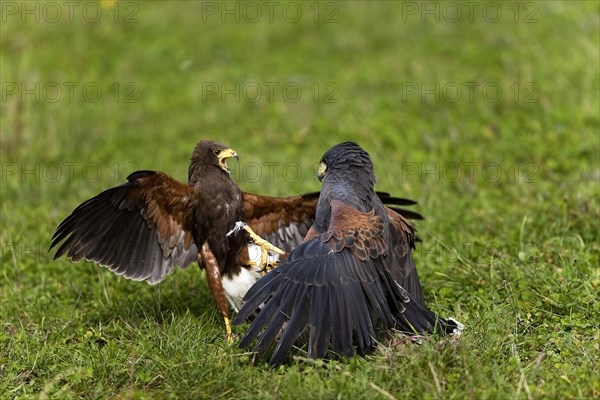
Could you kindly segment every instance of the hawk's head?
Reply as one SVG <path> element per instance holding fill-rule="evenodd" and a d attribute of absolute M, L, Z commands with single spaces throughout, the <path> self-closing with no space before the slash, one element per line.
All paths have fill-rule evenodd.
<path fill-rule="evenodd" d="M 318 169 L 317 176 L 321 182 L 329 176 L 341 180 L 347 179 L 360 182 L 359 176 L 362 179 L 367 178 L 367 181 L 373 186 L 375 182 L 373 164 L 368 153 L 357 144 L 353 142 L 344 142 L 334 146 L 325 153 L 321 159 Z"/>
<path fill-rule="evenodd" d="M 227 160 L 233 157 L 239 160 L 237 153 L 226 145 L 213 141 L 200 140 L 197 144 L 192 154 L 189 172 L 189 177 L 192 181 L 192 176 L 197 166 L 216 166 L 229 174 L 230 171 L 227 165 Z"/>

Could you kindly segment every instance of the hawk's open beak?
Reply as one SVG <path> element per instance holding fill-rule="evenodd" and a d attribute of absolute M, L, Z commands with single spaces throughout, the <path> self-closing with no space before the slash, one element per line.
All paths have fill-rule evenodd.
<path fill-rule="evenodd" d="M 232 158 L 236 158 L 239 162 L 239 158 L 237 154 L 234 150 L 227 148 L 228 149 L 221 150 L 221 151 L 218 156 L 219 162 L 220 167 L 229 174 L 230 171 L 227 165 L 227 159 Z"/>
<path fill-rule="evenodd" d="M 323 162 L 321 162 L 318 167 L 317 176 L 318 179 L 321 183 L 325 175 L 325 173 L 327 169 L 327 164 Z"/>

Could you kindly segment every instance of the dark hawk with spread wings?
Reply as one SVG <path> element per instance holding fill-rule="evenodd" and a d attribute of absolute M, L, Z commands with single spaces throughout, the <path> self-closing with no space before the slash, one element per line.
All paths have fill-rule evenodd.
<path fill-rule="evenodd" d="M 132 173 L 124 184 L 107 190 L 79 205 L 55 230 L 50 248 L 60 245 L 53 259 L 65 255 L 74 262 L 84 259 L 97 263 L 126 278 L 155 284 L 162 281 L 176 265 L 184 269 L 196 261 L 206 270 L 208 285 L 216 301 L 218 309 L 224 319 L 229 340 L 231 336 L 227 301 L 237 312 L 247 291 L 260 277 L 264 259 L 251 257 L 248 250 L 256 250 L 250 240 L 267 250 L 276 250 L 265 238 L 288 251 L 300 244 L 314 221 L 318 192 L 283 198 L 260 196 L 242 192 L 230 176 L 226 160 L 238 154 L 225 145 L 212 141 L 199 141 L 193 151 L 188 173 L 188 183 L 184 184 L 161 172 L 153 171 L 139 171 Z M 393 206 L 415 204 L 411 201 L 393 197 L 386 193 L 381 193 L 382 198 Z M 247 221 L 250 230 L 227 234 L 241 221 Z M 417 213 L 398 208 L 398 211 L 419 219 Z"/>
<path fill-rule="evenodd" d="M 239 324 L 259 311 L 239 344 L 246 348 L 254 339 L 259 338 L 254 350 L 260 354 L 266 352 L 274 341 L 278 341 L 269 363 L 274 367 L 280 364 L 293 345 L 305 331 L 308 335 L 308 357 L 322 359 L 330 348 L 339 355 L 352 356 L 357 350 L 363 354 L 374 349 L 377 328 L 396 328 L 406 332 L 418 333 L 438 331 L 450 333 L 457 328 L 455 322 L 442 319 L 425 307 L 421 288 L 411 254 L 415 238 L 413 229 L 404 217 L 384 205 L 374 190 L 375 178 L 372 161 L 367 153 L 355 143 L 347 142 L 335 146 L 323 155 L 319 169 L 319 177 L 323 183 L 316 210 L 316 218 L 303 243 L 290 253 L 287 260 L 256 283 L 247 293 L 244 305 L 232 323 Z"/>

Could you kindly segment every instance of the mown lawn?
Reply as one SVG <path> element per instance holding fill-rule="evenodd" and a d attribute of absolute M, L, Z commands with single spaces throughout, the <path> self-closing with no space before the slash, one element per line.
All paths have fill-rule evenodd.
<path fill-rule="evenodd" d="M 101 398 L 332 398 L 353 399 L 418 398 L 471 399 L 600 398 L 600 298 L 599 23 L 600 5 L 597 1 L 489 2 L 280 2 L 226 3 L 191 1 L 120 2 L 111 9 L 99 9 L 96 2 L 1 2 L 1 151 L 0 398 L 38 399 Z M 263 361 L 249 366 L 250 355 L 225 341 L 223 327 L 200 269 L 179 270 L 158 287 L 127 281 L 89 263 L 52 262 L 47 250 L 54 227 L 80 202 L 122 181 L 134 169 L 157 169 L 185 181 L 191 149 L 199 138 L 219 139 L 242 155 L 232 174 L 244 190 L 279 196 L 320 189 L 313 170 L 323 152 L 340 141 L 355 140 L 374 157 L 379 189 L 420 201 L 417 210 L 427 217 L 416 224 L 423 241 L 414 253 L 430 307 L 443 315 L 453 315 L 467 325 L 463 337 L 456 342 L 433 336 L 419 345 L 403 342 L 397 334 L 385 339 L 373 355 L 324 363 L 308 361 L 302 347 L 289 365 L 272 371 Z"/>

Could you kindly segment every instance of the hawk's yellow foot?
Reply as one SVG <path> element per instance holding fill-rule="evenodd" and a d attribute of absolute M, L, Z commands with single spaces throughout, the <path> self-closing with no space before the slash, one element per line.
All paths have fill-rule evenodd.
<path fill-rule="evenodd" d="M 268 263 L 268 250 L 281 255 L 286 254 L 286 252 L 260 237 L 247 225 L 244 225 L 242 229 L 243 229 L 247 232 L 254 243 L 261 248 L 261 259 L 259 265 L 261 266 L 265 266 L 265 268 L 261 269 L 261 272 L 264 276 L 264 271 L 267 267 Z"/>
<path fill-rule="evenodd" d="M 246 230 L 255 244 L 261 247 L 265 248 L 266 251 L 271 251 L 282 255 L 287 253 L 285 251 L 277 247 L 271 243 L 265 240 L 256 234 L 248 225 L 244 225 L 242 229 Z"/>
<path fill-rule="evenodd" d="M 268 262 L 264 264 L 263 268 L 260 269 L 260 272 L 262 276 L 266 275 L 266 273 L 272 270 L 278 266 L 280 262 L 276 261 L 274 262 Z"/>

